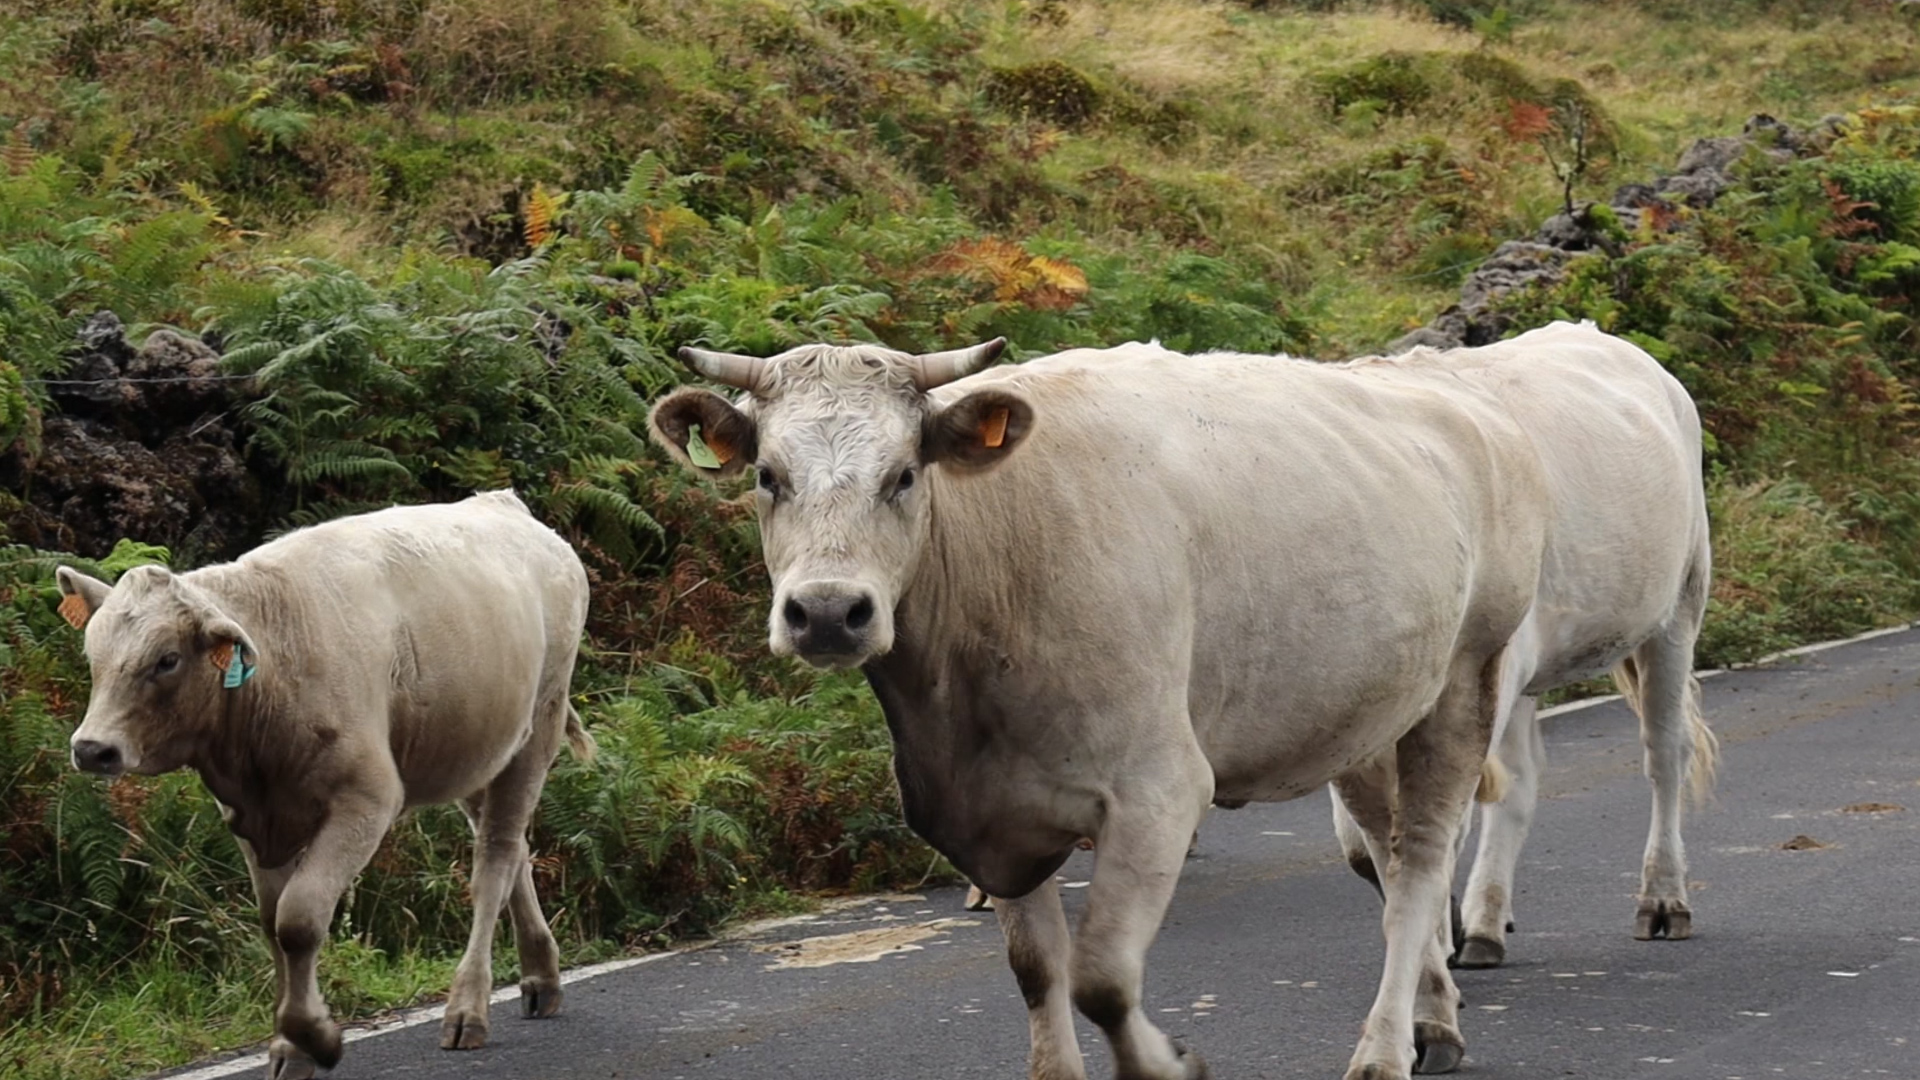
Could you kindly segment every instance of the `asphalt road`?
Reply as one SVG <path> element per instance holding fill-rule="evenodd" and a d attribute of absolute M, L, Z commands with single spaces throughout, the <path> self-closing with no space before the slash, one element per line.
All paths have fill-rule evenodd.
<path fill-rule="evenodd" d="M 1546 793 L 1520 869 L 1508 967 L 1459 973 L 1468 1053 L 1462 1077 L 1715 1080 L 1920 1076 L 1920 629 L 1904 631 L 1704 682 L 1707 713 L 1724 746 L 1717 800 L 1687 822 L 1696 935 L 1686 942 L 1635 942 L 1629 934 L 1649 804 L 1632 717 L 1618 701 L 1549 717 Z M 589 1080 L 816 1078 L 1025 1077 L 1027 1024 L 992 914 L 964 913 L 959 889 L 878 899 L 572 983 L 561 1017 L 523 1021 L 513 997 L 495 1006 L 490 1047 L 465 1054 L 438 1050 L 438 1018 L 352 1041 L 337 1080 Z M 1376 985 L 1382 954 L 1378 901 L 1337 856 L 1324 793 L 1289 804 L 1211 814 L 1149 961 L 1148 1009 L 1165 1030 L 1207 1055 L 1217 1078 L 1340 1077 Z M 1079 853 L 1063 870 L 1069 907 L 1077 907 L 1093 856 Z M 260 1075 L 252 1058 L 203 1067 L 180 1076 Z M 1081 1022 L 1092 1075 L 1110 1072 L 1101 1037 Z M 1800 835 L 1823 846 L 1782 848 Z"/>

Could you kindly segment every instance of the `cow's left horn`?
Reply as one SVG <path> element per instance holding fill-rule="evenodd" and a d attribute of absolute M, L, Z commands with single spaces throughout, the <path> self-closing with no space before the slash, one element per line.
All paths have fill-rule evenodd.
<path fill-rule="evenodd" d="M 752 392 L 757 391 L 765 369 L 765 359 L 729 353 L 706 350 L 690 346 L 683 346 L 678 351 L 678 356 L 688 367 L 712 381 Z"/>
<path fill-rule="evenodd" d="M 998 337 L 984 343 L 966 348 L 925 354 L 914 358 L 912 368 L 915 386 L 923 392 L 927 391 L 984 369 L 995 361 L 1007 345 L 1005 337 Z"/>

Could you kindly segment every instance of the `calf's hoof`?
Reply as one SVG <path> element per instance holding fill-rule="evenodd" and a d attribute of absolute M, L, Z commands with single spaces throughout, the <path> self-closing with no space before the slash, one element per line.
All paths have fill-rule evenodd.
<path fill-rule="evenodd" d="M 1464 1057 L 1464 1039 L 1456 1030 L 1434 1021 L 1415 1021 L 1416 1061 L 1413 1068 L 1414 1074 L 1440 1074 L 1453 1072 L 1458 1069 Z"/>
<path fill-rule="evenodd" d="M 977 886 L 970 885 L 965 904 L 965 909 L 969 911 L 986 911 L 993 910 L 992 898 Z"/>
<path fill-rule="evenodd" d="M 485 1014 L 464 1009 L 450 1008 L 443 1020 L 441 1046 L 443 1050 L 466 1050 L 482 1048 L 486 1045 L 488 1037 L 488 1020 Z"/>
<path fill-rule="evenodd" d="M 1671 940 L 1682 940 L 1691 937 L 1691 911 L 1684 900 L 1641 900 L 1638 910 L 1634 935 L 1637 940 L 1652 940 L 1660 938 Z"/>
<path fill-rule="evenodd" d="M 559 1012 L 564 996 L 558 978 L 541 976 L 524 979 L 520 984 L 522 1015 L 527 1018 L 545 1018 L 553 1016 Z"/>
<path fill-rule="evenodd" d="M 1504 962 L 1505 944 L 1498 940 L 1480 936 L 1468 936 L 1464 941 L 1459 952 L 1456 966 L 1465 969 L 1486 969 L 1500 966 Z"/>
<path fill-rule="evenodd" d="M 272 1045 L 280 1045 L 310 1060 L 320 1068 L 330 1069 L 337 1065 L 342 1055 L 343 1044 L 340 1028 L 324 1013 L 317 1017 L 305 1019 L 282 1016 L 277 1020 L 275 1037 L 270 1047 L 270 1065 Z M 285 1074 L 293 1077 L 301 1074 Z"/>
<path fill-rule="evenodd" d="M 276 1035 L 270 1040 L 266 1073 L 267 1080 L 310 1080 L 315 1076 L 319 1066 L 315 1059 L 283 1037 Z"/>

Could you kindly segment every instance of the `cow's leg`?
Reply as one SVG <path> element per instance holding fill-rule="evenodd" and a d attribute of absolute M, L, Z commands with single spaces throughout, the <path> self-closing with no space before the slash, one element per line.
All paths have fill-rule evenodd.
<path fill-rule="evenodd" d="M 1690 671 L 1693 631 L 1665 631 L 1637 647 L 1629 661 L 1637 690 L 1646 773 L 1652 785 L 1652 816 L 1645 854 L 1635 930 L 1636 939 L 1684 939 L 1691 935 L 1691 913 L 1688 904 L 1685 856 L 1681 833 L 1682 790 L 1696 769 L 1710 777 L 1715 743 L 1699 712 L 1698 688 Z"/>
<path fill-rule="evenodd" d="M 1347 1073 L 1347 1080 L 1399 1080 L 1414 1072 L 1451 1072 L 1465 1053 L 1457 1022 L 1459 995 L 1446 966 L 1446 954 L 1441 944 L 1457 830 L 1478 785 L 1497 711 L 1499 663 L 1497 657 L 1475 666 L 1469 660 L 1458 667 L 1431 714 L 1400 739 L 1395 749 L 1393 822 L 1383 883 L 1386 896 L 1384 917 L 1386 958 L 1380 987 Z M 1369 825 L 1356 806 L 1356 818 Z"/>
<path fill-rule="evenodd" d="M 1085 1068 L 1074 1027 L 1070 994 L 1070 967 L 1072 944 L 1056 881 L 1052 877 L 1028 895 L 1017 899 L 993 898 L 992 905 L 998 915 L 1007 946 L 1009 961 L 1030 1014 L 1030 1080 L 1085 1080 Z"/>
<path fill-rule="evenodd" d="M 1384 900 L 1384 892 L 1373 850 L 1369 843 L 1368 832 L 1356 821 L 1348 804 L 1341 794 L 1340 784 L 1330 786 L 1335 833 L 1351 869 L 1374 888 L 1376 894 Z M 1465 936 L 1461 905 L 1457 897 L 1450 897 L 1448 921 L 1443 926 L 1441 944 L 1451 963 L 1457 955 Z M 1456 863 L 1470 832 L 1470 811 L 1462 817 L 1456 833 L 1454 855 Z M 1390 831 L 1390 820 L 1382 820 L 1377 844 L 1382 851 L 1386 850 L 1387 836 Z M 1355 798 L 1363 797 L 1364 793 L 1355 787 Z"/>
<path fill-rule="evenodd" d="M 1512 931 L 1512 894 L 1518 858 L 1527 836 L 1536 807 L 1539 783 L 1545 764 L 1545 751 L 1533 696 L 1519 697 L 1508 721 L 1498 754 L 1510 777 L 1505 798 L 1483 807 L 1480 838 L 1463 906 L 1465 937 L 1458 956 L 1459 967 L 1488 969 L 1504 962 L 1505 934 Z"/>
<path fill-rule="evenodd" d="M 286 1001 L 288 993 L 287 958 L 279 943 L 276 928 L 278 904 L 291 873 L 291 865 L 268 870 L 261 868 L 251 844 L 236 837 L 246 863 L 256 896 L 260 922 L 273 959 L 275 974 L 275 988 L 274 1005 L 276 1014 Z"/>
<path fill-rule="evenodd" d="M 1097 863 L 1073 953 L 1070 988 L 1075 1006 L 1106 1033 L 1114 1055 L 1116 1080 L 1191 1080 L 1208 1075 L 1202 1057 L 1176 1045 L 1147 1019 L 1142 1007 L 1144 958 L 1174 892 L 1190 840 L 1211 795 L 1211 771 L 1201 758 L 1188 781 L 1171 783 L 1158 790 L 1117 792 L 1097 840 Z"/>
<path fill-rule="evenodd" d="M 473 1049 L 485 1046 L 489 1032 L 488 1008 L 492 987 L 492 944 L 500 913 L 510 903 L 522 968 L 522 1005 L 527 1016 L 551 1016 L 560 1006 L 558 951 L 534 894 L 527 832 L 556 749 L 558 725 L 543 725 L 477 799 L 466 803 L 476 838 L 471 890 L 474 910 L 468 945 L 453 979 L 443 1020 L 441 1042 L 442 1049 Z"/>
<path fill-rule="evenodd" d="M 285 990 L 275 1012 L 275 1033 L 269 1044 L 268 1080 L 303 1080 L 314 1075 L 315 1067 L 332 1068 L 341 1056 L 342 1040 L 318 987 L 317 957 L 341 895 L 374 854 L 401 807 L 400 783 L 390 772 L 364 788 L 336 792 L 324 825 L 295 863 L 275 904 L 274 936 L 284 958 Z"/>

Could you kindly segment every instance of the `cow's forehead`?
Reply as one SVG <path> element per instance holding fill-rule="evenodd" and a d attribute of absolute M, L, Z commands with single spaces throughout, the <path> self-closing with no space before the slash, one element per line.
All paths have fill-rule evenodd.
<path fill-rule="evenodd" d="M 894 465 L 898 457 L 916 447 L 926 399 L 914 386 L 906 355 L 872 346 L 838 347 L 808 346 L 771 359 L 768 377 L 755 396 L 753 411 L 764 447 L 780 457 L 791 474 L 789 481 L 802 491 L 848 487 Z"/>
<path fill-rule="evenodd" d="M 910 355 L 873 345 L 840 346 L 806 345 L 768 359 L 758 390 L 761 396 L 772 401 L 803 393 L 892 394 L 908 400 L 915 396 Z"/>

